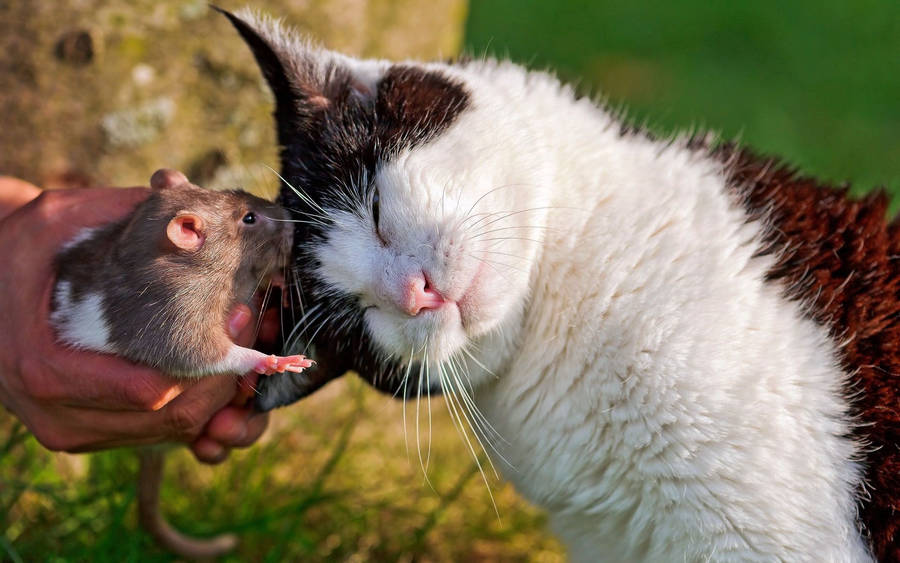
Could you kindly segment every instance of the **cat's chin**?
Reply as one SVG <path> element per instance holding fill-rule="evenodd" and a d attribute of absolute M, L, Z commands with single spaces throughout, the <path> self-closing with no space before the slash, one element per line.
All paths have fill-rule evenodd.
<path fill-rule="evenodd" d="M 416 361 L 424 359 L 429 363 L 441 363 L 461 352 L 469 340 L 460 317 L 460 309 L 454 304 L 448 304 L 438 309 L 425 311 L 411 318 L 385 312 L 374 308 L 367 311 L 366 320 L 370 334 L 375 343 L 386 355 Z"/>

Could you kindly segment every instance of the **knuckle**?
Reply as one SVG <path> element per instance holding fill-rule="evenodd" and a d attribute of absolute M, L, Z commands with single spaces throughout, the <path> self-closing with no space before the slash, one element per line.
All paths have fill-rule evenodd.
<path fill-rule="evenodd" d="M 183 441 L 191 440 L 200 434 L 205 423 L 200 413 L 189 406 L 177 405 L 172 405 L 166 408 L 166 420 L 168 427 L 177 438 Z"/>
<path fill-rule="evenodd" d="M 123 400 L 127 403 L 141 410 L 152 411 L 158 410 L 164 406 L 166 397 L 170 394 L 171 389 L 160 385 L 156 382 L 144 377 L 140 377 L 131 381 L 128 386 L 123 388 Z"/>

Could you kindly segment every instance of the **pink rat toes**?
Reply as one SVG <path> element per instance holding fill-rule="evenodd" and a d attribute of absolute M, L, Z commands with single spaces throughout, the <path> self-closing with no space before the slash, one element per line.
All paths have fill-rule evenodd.
<path fill-rule="evenodd" d="M 282 357 L 271 355 L 260 359 L 254 369 L 258 373 L 266 375 L 270 375 L 287 371 L 298 373 L 304 369 L 313 365 L 313 362 L 301 355 Z"/>

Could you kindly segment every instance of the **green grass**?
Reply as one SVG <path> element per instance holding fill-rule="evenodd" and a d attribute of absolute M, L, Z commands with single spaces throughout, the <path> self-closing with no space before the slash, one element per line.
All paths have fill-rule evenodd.
<path fill-rule="evenodd" d="M 163 489 L 163 507 L 171 522 L 181 530 L 204 536 L 234 530 L 242 540 L 238 550 L 227 561 L 394 561 L 461 561 L 466 560 L 561 561 L 561 547 L 544 533 L 544 518 L 520 500 L 510 486 L 489 479 L 500 517 L 495 514 L 487 488 L 439 400 L 433 402 L 434 435 L 426 482 L 415 439 L 414 404 L 408 412 L 409 450 L 404 440 L 401 403 L 374 391 L 352 376 L 303 403 L 303 407 L 277 412 L 263 442 L 250 449 L 234 453 L 229 461 L 218 467 L 198 466 L 184 450 L 171 452 Z M 0 415 L 0 479 L 0 560 L 119 561 L 172 561 L 136 525 L 135 502 L 136 455 L 129 449 L 79 456 L 46 453 L 10 415 Z M 428 450 L 428 428 L 423 406 L 420 441 L 423 458 Z"/>
<path fill-rule="evenodd" d="M 900 3 L 884 0 L 841 1 L 837 0 L 783 2 L 766 0 L 728 2 L 635 0 L 629 1 L 567 0 L 563 1 L 473 0 L 467 30 L 467 46 L 471 54 L 490 53 L 526 63 L 532 68 L 553 68 L 566 80 L 579 80 L 584 91 L 597 92 L 628 109 L 630 117 L 661 131 L 669 132 L 692 127 L 709 128 L 768 153 L 780 155 L 804 171 L 835 182 L 851 181 L 858 191 L 885 185 L 893 195 L 900 192 Z"/>

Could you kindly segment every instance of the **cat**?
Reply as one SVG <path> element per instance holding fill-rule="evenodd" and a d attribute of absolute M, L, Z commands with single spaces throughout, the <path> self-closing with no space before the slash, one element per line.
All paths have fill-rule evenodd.
<path fill-rule="evenodd" d="M 544 509 L 573 561 L 752 560 L 855 561 L 900 559 L 897 470 L 900 466 L 897 370 L 900 364 L 899 227 L 886 223 L 887 199 L 882 193 L 851 201 L 845 188 L 829 187 L 727 142 L 699 136 L 661 140 L 626 123 L 549 75 L 495 59 L 436 63 L 361 60 L 317 47 L 269 18 L 247 10 L 227 16 L 251 49 L 273 93 L 284 186 L 280 199 L 297 220 L 294 253 L 304 314 L 293 336 L 314 346 L 317 371 L 265 379 L 257 405 L 264 410 L 291 403 L 349 370 L 402 399 L 443 392 L 457 416 L 465 416 L 497 467 L 522 495 Z"/>

